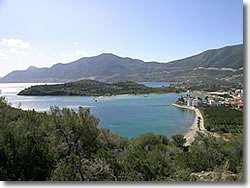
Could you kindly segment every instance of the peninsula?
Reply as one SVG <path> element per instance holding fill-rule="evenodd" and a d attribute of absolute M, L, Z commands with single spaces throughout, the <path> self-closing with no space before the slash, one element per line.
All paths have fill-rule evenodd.
<path fill-rule="evenodd" d="M 122 95 L 129 94 L 127 95 L 150 94 L 160 94 L 177 92 L 181 92 L 183 89 L 179 89 L 164 87 L 156 88 L 148 87 L 142 84 L 137 84 L 139 83 L 129 81 L 125 81 L 114 83 L 106 83 L 93 80 L 81 80 L 79 81 L 66 83 L 62 84 L 48 85 L 44 85 L 32 86 L 21 91 L 18 95 L 33 96 L 96 96 L 94 97 L 101 96 L 105 96 Z"/>
<path fill-rule="evenodd" d="M 193 110 L 195 112 L 195 116 L 194 121 L 188 132 L 185 136 L 186 140 L 185 146 L 189 146 L 195 139 L 197 132 L 201 132 L 205 134 L 207 134 L 207 131 L 204 125 L 204 119 L 199 109 L 198 108 L 190 107 L 190 106 L 175 104 L 175 103 L 170 105 L 180 108 L 188 109 L 189 110 Z"/>

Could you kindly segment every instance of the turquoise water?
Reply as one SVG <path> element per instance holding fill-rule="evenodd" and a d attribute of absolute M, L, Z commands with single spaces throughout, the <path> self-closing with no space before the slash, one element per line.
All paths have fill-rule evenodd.
<path fill-rule="evenodd" d="M 174 134 L 180 133 L 184 135 L 192 124 L 194 119 L 194 112 L 189 110 L 182 109 L 171 106 L 169 104 L 174 103 L 181 94 L 148 95 L 126 96 L 118 96 L 106 98 L 98 98 L 96 103 L 93 97 L 71 96 L 45 96 L 41 97 L 37 96 L 18 96 L 15 94 L 24 88 L 35 84 L 0 84 L 0 88 L 2 91 L 1 95 L 6 97 L 11 104 L 15 107 L 21 104 L 21 108 L 25 110 L 30 109 L 34 109 L 38 111 L 49 111 L 49 106 L 67 107 L 77 110 L 79 106 L 90 108 L 92 114 L 100 120 L 98 127 L 103 128 L 109 128 L 112 133 L 117 133 L 118 135 L 130 138 L 135 138 L 142 134 L 150 132 L 165 135 L 169 137 Z M 147 83 L 151 85 L 153 83 Z"/>

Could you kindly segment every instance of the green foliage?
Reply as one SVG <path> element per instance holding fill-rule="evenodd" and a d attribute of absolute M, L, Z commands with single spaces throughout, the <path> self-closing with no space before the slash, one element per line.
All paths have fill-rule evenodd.
<path fill-rule="evenodd" d="M 185 136 L 178 134 L 171 136 L 172 139 L 175 146 L 176 145 L 178 147 L 182 148 L 186 142 L 186 138 L 183 137 Z"/>
<path fill-rule="evenodd" d="M 217 138 L 210 135 L 199 134 L 191 146 L 182 149 L 185 142 L 183 135 L 174 135 L 170 142 L 167 137 L 160 135 L 156 135 L 152 133 L 145 134 L 135 139 L 128 140 L 128 139 L 111 134 L 108 129 L 97 129 L 98 119 L 91 115 L 88 109 L 79 108 L 78 112 L 66 108 L 60 109 L 56 107 L 52 107 L 50 113 L 38 113 L 34 111 L 23 111 L 10 107 L 6 100 L 1 98 L 0 105 L 0 180 L 41 181 L 45 180 L 58 181 L 243 181 L 243 138 L 241 134 L 224 138 Z"/>
<path fill-rule="evenodd" d="M 215 171 L 219 169 L 223 169 L 227 162 L 227 168 L 223 170 L 227 170 L 232 173 L 239 174 L 242 172 L 243 162 L 243 145 L 242 147 L 243 142 L 242 135 L 240 135 L 233 137 L 226 141 L 222 138 L 217 138 L 213 136 L 209 135 L 199 134 L 195 141 L 191 145 L 188 152 L 183 152 L 176 156 L 175 159 L 182 169 L 183 168 L 189 169 L 193 172 L 210 171 Z"/>
<path fill-rule="evenodd" d="M 50 175 L 50 173 L 54 165 L 54 155 L 50 152 L 49 147 L 49 142 L 46 138 L 46 134 L 43 130 L 38 127 L 42 125 L 43 118 L 43 114 L 40 114 L 33 111 L 26 112 L 20 111 L 16 111 L 8 106 L 8 112 L 13 112 L 18 113 L 18 118 L 13 121 L 8 121 L 7 120 L 8 124 L 1 124 L 0 129 L 0 137 L 1 163 L 0 168 L 2 172 L 1 173 L 0 177 L 5 180 L 46 180 Z M 3 105 L 4 101 L 0 101 L 1 105 Z M 3 111 L 1 108 L 1 114 Z"/>
<path fill-rule="evenodd" d="M 141 148 L 145 148 L 146 150 L 150 150 L 154 149 L 155 146 L 162 145 L 168 145 L 169 141 L 165 136 L 161 135 L 154 135 L 153 133 L 150 133 L 142 135 L 135 140 L 133 144 L 133 145 L 137 146 Z"/>
<path fill-rule="evenodd" d="M 239 134 L 241 135 L 238 135 L 228 138 L 228 140 L 223 146 L 221 149 L 222 152 L 225 157 L 225 161 L 226 159 L 229 163 L 228 170 L 229 170 L 234 173 L 241 174 L 243 170 L 243 135 Z"/>
<path fill-rule="evenodd" d="M 217 132 L 228 133 L 242 133 L 243 131 L 243 112 L 238 110 L 225 107 L 207 107 L 201 109 L 204 115 L 205 121 L 205 128 L 209 131 L 213 130 L 213 131 Z"/>
<path fill-rule="evenodd" d="M 57 149 L 61 151 L 60 155 L 69 156 L 73 153 L 77 155 L 83 155 L 89 158 L 93 152 L 97 151 L 99 130 L 97 128 L 98 120 L 94 116 L 90 115 L 90 110 L 88 109 L 85 110 L 81 107 L 79 107 L 78 114 L 72 110 L 65 108 L 61 110 L 56 107 L 51 107 L 51 114 L 55 126 L 55 130 L 53 132 L 54 137 L 56 142 L 62 144 L 57 145 Z"/>
<path fill-rule="evenodd" d="M 140 180 L 144 180 L 148 181 L 164 179 L 165 180 L 169 179 L 171 174 L 173 170 L 173 163 L 171 159 L 171 154 L 170 150 L 168 146 L 169 141 L 165 136 L 159 135 L 155 135 L 151 133 L 140 136 L 135 141 L 134 139 L 131 149 L 130 153 L 126 156 L 123 162 L 125 167 L 125 170 L 127 175 L 127 179 L 136 181 Z"/>
<path fill-rule="evenodd" d="M 82 179 L 79 166 L 80 166 L 80 160 L 79 162 L 80 158 L 74 155 L 69 155 L 65 160 L 61 160 L 57 165 L 57 166 L 53 172 L 52 173 L 50 180 L 55 181 L 82 181 L 85 179 Z"/>
<path fill-rule="evenodd" d="M 207 136 L 200 134 L 198 138 L 196 138 L 195 143 L 193 143 L 190 147 L 190 152 L 186 153 L 182 153 L 179 160 L 183 161 L 184 167 L 187 167 L 191 169 L 196 172 L 204 171 L 213 169 L 214 166 L 221 164 L 222 159 L 223 161 L 223 156 L 219 150 L 218 152 L 218 148 L 222 147 L 223 143 L 224 144 L 222 140 L 220 138 L 219 140 L 212 136 Z"/>
<path fill-rule="evenodd" d="M 159 94 L 172 92 L 181 91 L 176 89 L 170 88 L 154 88 L 148 87 L 144 85 L 129 81 L 124 81 L 110 84 L 108 83 L 100 82 L 92 80 L 83 80 L 74 82 L 69 83 L 52 85 L 45 85 L 33 86 L 29 88 L 26 88 L 17 95 L 40 96 L 48 95 L 57 96 L 110 96 L 115 95 L 130 94 L 134 95 L 139 94 L 148 94 L 155 93 Z"/>
<path fill-rule="evenodd" d="M 184 103 L 184 99 L 185 98 L 181 97 L 177 99 L 179 100 L 176 101 L 176 104 L 183 105 Z"/>

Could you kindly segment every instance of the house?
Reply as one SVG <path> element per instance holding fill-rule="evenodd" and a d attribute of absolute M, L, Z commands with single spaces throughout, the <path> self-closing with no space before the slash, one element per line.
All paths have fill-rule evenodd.
<path fill-rule="evenodd" d="M 224 102 L 220 101 L 217 103 L 216 102 L 216 106 L 221 107 L 225 106 Z"/>
<path fill-rule="evenodd" d="M 215 101 L 214 99 L 209 99 L 208 101 L 210 106 L 216 106 Z"/>
<path fill-rule="evenodd" d="M 187 105 L 188 106 L 192 106 L 193 97 L 191 97 L 191 96 L 187 94 L 188 95 L 184 97 L 184 101 Z"/>
<path fill-rule="evenodd" d="M 192 102 L 192 106 L 197 107 L 203 106 L 202 105 L 202 104 L 200 100 L 194 99 Z"/>
<path fill-rule="evenodd" d="M 232 107 L 240 109 L 241 108 L 243 108 L 243 102 L 233 101 L 232 100 L 231 105 Z"/>

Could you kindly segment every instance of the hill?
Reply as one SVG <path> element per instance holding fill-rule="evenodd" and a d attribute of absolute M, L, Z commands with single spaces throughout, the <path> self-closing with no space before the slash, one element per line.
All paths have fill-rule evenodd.
<path fill-rule="evenodd" d="M 44 68 L 30 67 L 26 70 L 20 71 L 14 71 L 0 79 L 0 82 L 64 82 L 88 79 L 109 82 L 114 82 L 126 80 L 135 81 L 179 81 L 192 82 L 197 80 L 206 82 L 210 81 L 211 83 L 215 82 L 230 83 L 243 83 L 243 44 L 230 46 L 218 49 L 208 50 L 197 55 L 166 63 L 150 62 L 146 62 L 136 59 L 119 57 L 113 54 L 106 53 L 92 57 L 85 57 L 70 63 L 64 64 L 60 63 L 56 64 L 49 68 Z"/>
<path fill-rule="evenodd" d="M 47 85 L 43 85 L 33 86 L 25 89 L 21 91 L 18 95 L 34 96 L 47 96 L 45 95 L 54 96 L 107 96 L 127 94 L 134 94 L 132 95 L 141 94 L 150 94 L 155 93 L 159 94 L 173 92 L 178 92 L 178 90 L 174 90 L 170 88 L 154 88 L 148 87 L 144 85 L 129 81 L 124 81 L 111 84 L 92 80 L 80 80 L 82 81 L 71 82 L 63 84 Z"/>

